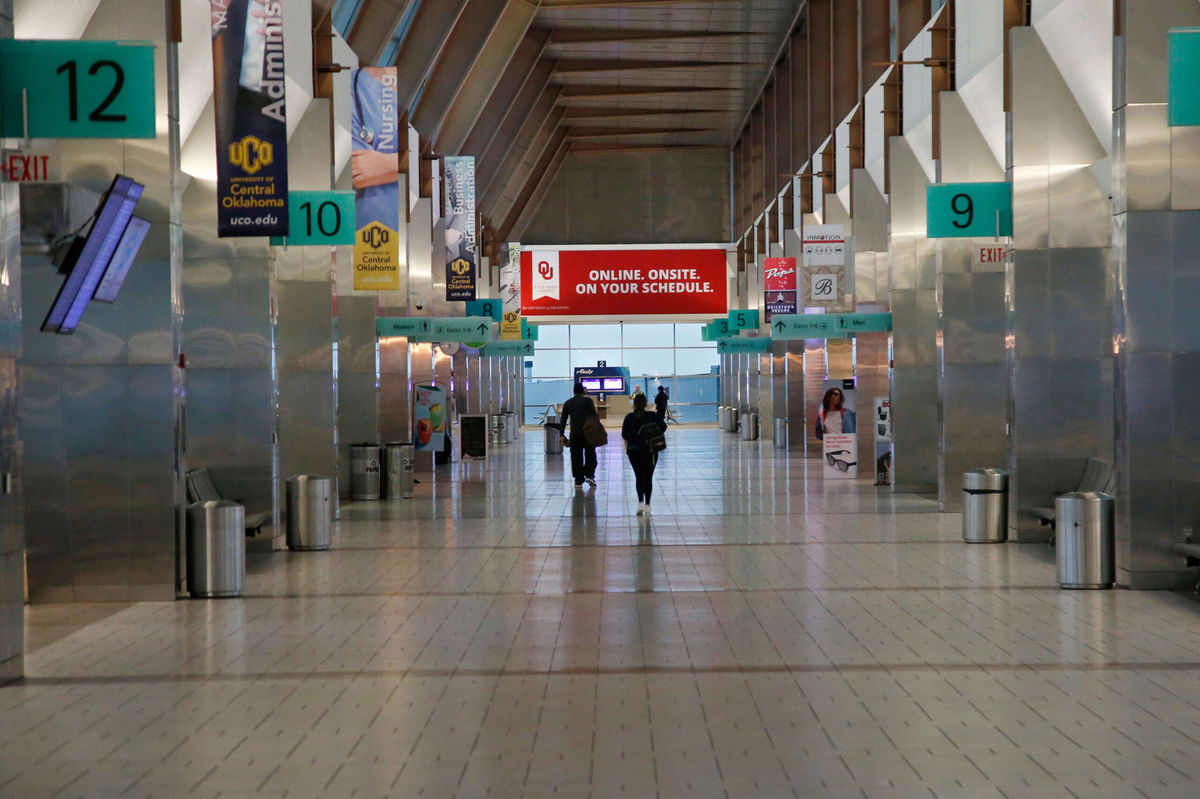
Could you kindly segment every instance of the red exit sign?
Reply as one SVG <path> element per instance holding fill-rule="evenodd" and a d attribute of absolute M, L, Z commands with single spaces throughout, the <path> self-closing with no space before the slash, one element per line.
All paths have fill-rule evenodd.
<path fill-rule="evenodd" d="M 976 248 L 976 263 L 981 264 L 993 264 L 1004 263 L 1007 259 L 1007 254 L 1008 250 L 1006 246 L 986 246 Z"/>
<path fill-rule="evenodd" d="M 2 151 L 0 155 L 0 174 L 6 182 L 44 182 L 50 180 L 50 156 L 46 154 L 28 154 L 12 151 Z"/>

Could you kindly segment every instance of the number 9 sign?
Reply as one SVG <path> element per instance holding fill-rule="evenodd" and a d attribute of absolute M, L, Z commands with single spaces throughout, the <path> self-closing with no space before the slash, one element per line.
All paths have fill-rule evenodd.
<path fill-rule="evenodd" d="M 1012 235 L 1012 186 L 1007 182 L 988 183 L 963 183 L 931 185 L 927 187 L 927 237 L 934 238 L 977 237 L 1008 237 Z"/>

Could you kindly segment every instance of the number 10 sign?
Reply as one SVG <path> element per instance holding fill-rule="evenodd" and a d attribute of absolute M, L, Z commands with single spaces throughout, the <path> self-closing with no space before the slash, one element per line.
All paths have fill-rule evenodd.
<path fill-rule="evenodd" d="M 931 185 L 927 187 L 927 237 L 932 238 L 973 237 L 1007 237 L 1012 235 L 1012 185 L 1007 182 L 988 183 L 960 183 Z"/>

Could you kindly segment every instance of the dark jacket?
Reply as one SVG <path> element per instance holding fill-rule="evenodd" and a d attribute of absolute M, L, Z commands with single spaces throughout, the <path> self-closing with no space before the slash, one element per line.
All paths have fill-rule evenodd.
<path fill-rule="evenodd" d="M 669 398 L 667 394 L 661 390 L 654 396 L 654 403 L 656 410 L 660 417 L 666 414 Z"/>
<path fill-rule="evenodd" d="M 656 413 L 646 411 L 640 417 L 634 412 L 627 414 L 623 420 L 622 431 L 622 437 L 628 444 L 627 450 L 631 452 L 648 451 L 648 448 L 639 435 L 641 428 L 647 424 L 655 424 L 665 433 L 666 425 Z"/>
<path fill-rule="evenodd" d="M 594 402 L 588 395 L 576 395 L 564 402 L 562 408 L 562 419 L 557 427 L 565 433 L 569 423 L 570 427 L 570 438 L 575 439 L 576 434 L 581 434 L 584 421 L 590 416 L 597 414 Z M 581 435 L 578 440 L 582 441 Z"/>

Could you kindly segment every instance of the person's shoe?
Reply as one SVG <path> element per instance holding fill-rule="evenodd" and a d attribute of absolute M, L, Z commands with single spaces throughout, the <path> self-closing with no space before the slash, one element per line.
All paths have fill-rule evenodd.
<path fill-rule="evenodd" d="M 642 516 L 649 517 L 652 515 L 651 512 L 650 507 L 648 503 L 646 503 L 643 508 Z"/>
<path fill-rule="evenodd" d="M 582 491 L 583 487 L 582 483 L 576 483 L 573 488 L 577 491 Z"/>
<path fill-rule="evenodd" d="M 586 477 L 585 480 L 589 486 L 596 489 L 597 485 L 596 480 L 592 477 Z"/>
<path fill-rule="evenodd" d="M 635 516 L 636 515 L 640 516 L 644 515 L 645 506 L 639 501 Z"/>

